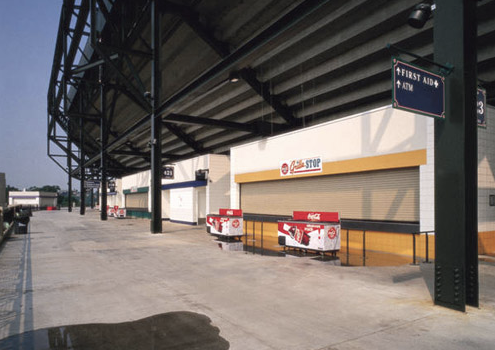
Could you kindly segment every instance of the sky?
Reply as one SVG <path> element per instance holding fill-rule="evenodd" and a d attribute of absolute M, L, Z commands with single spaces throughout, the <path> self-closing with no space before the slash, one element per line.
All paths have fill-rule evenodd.
<path fill-rule="evenodd" d="M 47 156 L 47 94 L 62 3 L 62 0 L 0 0 L 0 171 L 6 174 L 6 184 L 22 189 L 32 186 L 57 185 L 63 189 L 67 188 L 68 176 L 58 165 Z"/>

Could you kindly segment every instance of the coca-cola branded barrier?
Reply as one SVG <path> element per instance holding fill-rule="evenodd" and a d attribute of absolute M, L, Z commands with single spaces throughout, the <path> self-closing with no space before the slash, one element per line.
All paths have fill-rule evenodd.
<path fill-rule="evenodd" d="M 213 235 L 226 236 L 243 236 L 243 223 L 242 210 L 236 209 L 220 209 L 218 215 L 214 214 L 208 214 L 206 218 L 206 224 L 208 233 Z"/>
<path fill-rule="evenodd" d="M 234 216 L 238 217 L 242 217 L 242 210 L 240 209 L 219 209 L 219 215 L 222 216 L 227 216 L 234 217 Z"/>
<path fill-rule="evenodd" d="M 112 208 L 111 209 L 108 205 L 107 207 L 107 213 L 108 217 L 123 218 L 127 217 L 126 216 L 126 209 L 120 208 L 118 207 L 120 206 L 115 206 Z"/>
<path fill-rule="evenodd" d="M 293 220 L 296 221 L 322 222 L 326 222 L 339 223 L 340 221 L 338 212 L 315 212 L 297 211 L 293 211 Z"/>
<path fill-rule="evenodd" d="M 285 241 L 285 246 L 310 250 L 314 250 L 322 252 L 331 251 L 336 251 L 340 250 L 340 223 L 339 214 L 335 212 L 300 212 L 294 211 L 292 220 L 282 221 L 278 221 L 278 233 L 279 241 Z"/>

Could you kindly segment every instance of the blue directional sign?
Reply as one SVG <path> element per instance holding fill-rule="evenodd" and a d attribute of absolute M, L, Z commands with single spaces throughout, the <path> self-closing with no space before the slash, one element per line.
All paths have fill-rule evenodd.
<path fill-rule="evenodd" d="M 477 92 L 477 116 L 478 126 L 483 128 L 487 128 L 486 119 L 486 90 L 478 87 Z"/>
<path fill-rule="evenodd" d="M 437 118 L 445 119 L 445 85 L 444 77 L 399 59 L 393 58 L 392 70 L 393 84 L 393 107 L 396 108 Z"/>
<path fill-rule="evenodd" d="M 84 182 L 84 187 L 87 188 L 92 189 L 101 187 L 100 186 L 100 181 L 94 180 L 87 180 L 85 181 Z"/>

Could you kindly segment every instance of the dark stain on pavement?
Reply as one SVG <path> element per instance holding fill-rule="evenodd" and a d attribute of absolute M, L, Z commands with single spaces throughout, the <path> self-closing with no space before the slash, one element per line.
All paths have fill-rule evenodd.
<path fill-rule="evenodd" d="M 219 329 L 211 324 L 211 320 L 207 316 L 191 312 L 171 312 L 135 321 L 115 324 L 95 324 L 73 325 L 36 330 L 16 335 L 0 340 L 0 349 L 7 350 L 67 350 L 71 349 L 86 350 L 114 350 L 118 349 L 141 350 L 180 350 L 184 349 L 213 350 L 229 349 L 229 342 L 219 335 Z"/>

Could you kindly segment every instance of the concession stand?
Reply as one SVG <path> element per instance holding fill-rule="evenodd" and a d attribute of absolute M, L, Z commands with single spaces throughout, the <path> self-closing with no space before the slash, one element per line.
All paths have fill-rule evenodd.
<path fill-rule="evenodd" d="M 340 232 L 341 227 L 340 222 L 339 213 L 335 212 L 316 212 L 294 211 L 292 219 L 282 221 L 278 221 L 278 238 L 279 244 L 286 247 L 297 248 L 305 250 L 312 250 L 320 252 L 331 252 L 335 253 L 340 250 L 341 241 Z"/>

